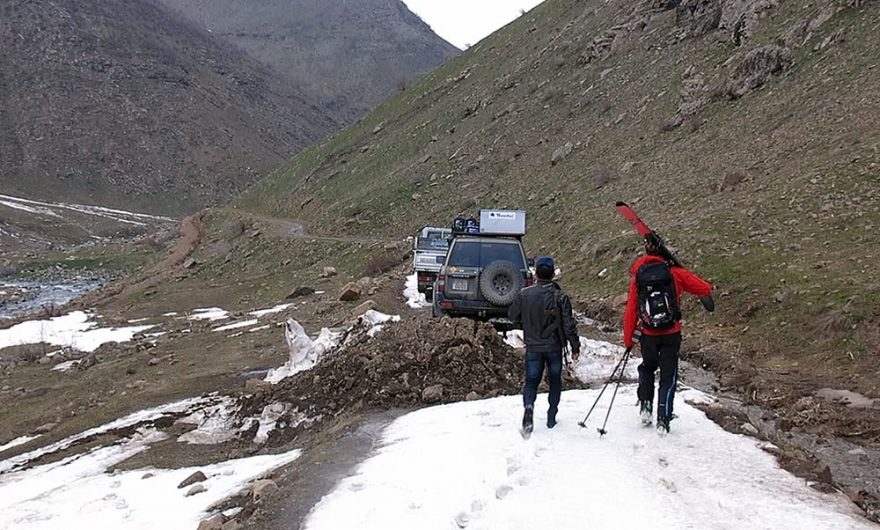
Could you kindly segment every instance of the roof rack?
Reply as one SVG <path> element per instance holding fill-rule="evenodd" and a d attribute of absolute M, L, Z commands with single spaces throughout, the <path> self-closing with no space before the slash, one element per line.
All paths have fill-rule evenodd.
<path fill-rule="evenodd" d="M 482 209 L 478 220 L 472 217 L 466 219 L 460 216 L 456 217 L 452 225 L 452 237 L 467 235 L 490 237 L 511 237 L 519 239 L 526 234 L 526 212 L 522 210 L 506 210 Z"/>

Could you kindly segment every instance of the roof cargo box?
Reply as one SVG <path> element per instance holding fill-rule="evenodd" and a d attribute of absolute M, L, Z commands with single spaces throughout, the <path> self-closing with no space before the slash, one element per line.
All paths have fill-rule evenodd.
<path fill-rule="evenodd" d="M 480 211 L 480 233 L 486 234 L 516 236 L 523 236 L 526 232 L 526 212 L 522 210 L 503 210 L 485 209 Z"/>

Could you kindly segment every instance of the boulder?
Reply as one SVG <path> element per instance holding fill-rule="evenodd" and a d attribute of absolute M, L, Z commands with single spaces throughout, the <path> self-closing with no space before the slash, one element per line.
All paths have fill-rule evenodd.
<path fill-rule="evenodd" d="M 359 299 L 362 293 L 362 288 L 357 284 L 352 282 L 346 285 L 341 291 L 339 297 L 339 301 L 355 301 Z"/>
<path fill-rule="evenodd" d="M 322 272 L 319 276 L 322 278 L 330 278 L 336 276 L 338 273 L 337 269 L 333 267 L 324 267 Z"/>
<path fill-rule="evenodd" d="M 264 499 L 269 498 L 278 492 L 279 490 L 277 483 L 272 480 L 266 479 L 254 481 L 252 488 L 253 501 L 258 502 Z"/>
<path fill-rule="evenodd" d="M 201 471 L 197 471 L 193 473 L 178 485 L 178 490 L 197 483 L 206 481 L 207 479 L 206 475 Z"/>
<path fill-rule="evenodd" d="M 436 403 L 440 402 L 443 398 L 443 386 L 438 384 L 439 385 L 435 385 L 427 387 L 422 391 L 422 398 L 423 402 L 430 404 Z"/>
<path fill-rule="evenodd" d="M 230 520 L 222 526 L 222 530 L 240 530 L 244 528 L 242 524 L 235 520 Z"/>
<path fill-rule="evenodd" d="M 750 51 L 729 75 L 725 88 L 725 93 L 729 99 L 739 99 L 749 92 L 765 84 L 773 75 L 777 75 L 791 67 L 794 61 L 793 52 L 788 48 L 775 45 L 769 45 Z"/>
<path fill-rule="evenodd" d="M 228 520 L 222 513 L 213 516 L 200 522 L 197 530 L 222 530 L 223 526 Z"/>
<path fill-rule="evenodd" d="M 195 484 L 186 492 L 185 497 L 193 496 L 204 492 L 208 489 L 202 484 Z"/>
<path fill-rule="evenodd" d="M 265 381 L 261 379 L 248 379 L 245 384 L 245 391 L 253 393 L 266 391 L 272 388 L 272 384 Z"/>
<path fill-rule="evenodd" d="M 480 394 L 475 391 L 472 391 L 466 395 L 465 398 L 466 401 L 473 401 L 481 399 L 481 398 Z"/>
<path fill-rule="evenodd" d="M 366 313 L 367 311 L 375 309 L 377 306 L 376 302 L 372 300 L 367 300 L 356 307 L 352 312 L 352 317 L 356 318 Z"/>
<path fill-rule="evenodd" d="M 566 142 L 565 144 L 555 150 L 553 154 L 552 153 L 551 164 L 554 166 L 563 161 L 566 157 L 572 153 L 574 146 L 571 142 Z"/>

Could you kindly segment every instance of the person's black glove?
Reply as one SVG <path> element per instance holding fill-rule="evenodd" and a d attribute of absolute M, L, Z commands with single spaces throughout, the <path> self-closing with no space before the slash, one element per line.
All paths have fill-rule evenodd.
<path fill-rule="evenodd" d="M 699 298 L 704 308 L 708 312 L 714 312 L 715 308 L 715 303 L 713 298 L 710 294 Z"/>

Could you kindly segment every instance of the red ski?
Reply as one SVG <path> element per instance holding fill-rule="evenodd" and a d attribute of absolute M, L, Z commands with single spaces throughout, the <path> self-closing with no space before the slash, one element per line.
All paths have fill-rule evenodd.
<path fill-rule="evenodd" d="M 646 241 L 650 241 L 660 249 L 663 258 L 667 261 L 669 266 L 683 267 L 680 261 L 673 255 L 659 235 L 645 224 L 632 209 L 630 206 L 623 202 L 617 202 L 616 208 L 626 219 L 630 221 L 636 230 Z M 708 312 L 714 311 L 715 306 L 714 301 L 710 295 L 699 299 Z"/>
<path fill-rule="evenodd" d="M 668 249 L 660 236 L 646 225 L 631 208 L 631 207 L 624 202 L 617 202 L 616 207 L 619 212 L 628 220 L 629 220 L 639 234 L 647 240 L 649 239 L 653 240 L 653 243 L 659 247 L 665 259 L 673 266 L 683 267 L 681 263 Z"/>

